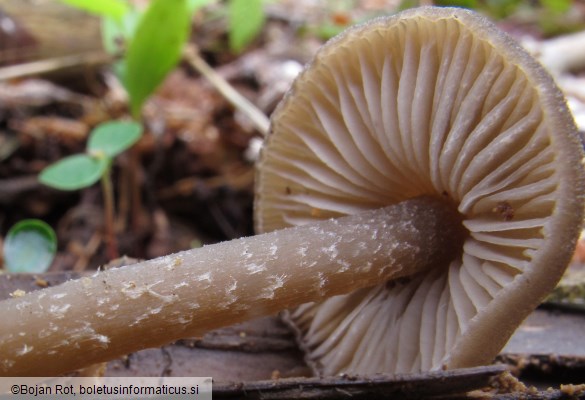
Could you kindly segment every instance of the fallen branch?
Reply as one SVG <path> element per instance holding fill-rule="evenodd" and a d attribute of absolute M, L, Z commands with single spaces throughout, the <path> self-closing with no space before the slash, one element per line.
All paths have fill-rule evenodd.
<path fill-rule="evenodd" d="M 458 394 L 463 396 L 467 392 L 484 388 L 489 386 L 491 380 L 506 370 L 505 366 L 489 366 L 474 368 L 416 374 L 395 375 L 353 376 L 342 376 L 315 378 L 291 378 L 287 379 L 214 385 L 213 390 L 213 397 L 217 399 L 234 398 L 261 399 L 325 399 L 329 400 L 344 399 L 360 399 L 375 398 L 379 399 L 442 398 L 459 398 Z"/>
<path fill-rule="evenodd" d="M 94 51 L 92 52 L 72 55 L 47 59 L 0 68 L 0 81 L 5 80 L 28 77 L 41 74 L 46 74 L 71 68 L 82 67 L 88 67 L 108 64 L 114 60 L 114 56 L 108 54 L 101 51 Z"/>

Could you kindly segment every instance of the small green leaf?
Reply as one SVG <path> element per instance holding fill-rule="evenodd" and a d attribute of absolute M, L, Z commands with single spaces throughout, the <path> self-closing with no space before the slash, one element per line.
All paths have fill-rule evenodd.
<path fill-rule="evenodd" d="M 316 33 L 318 37 L 324 40 L 328 40 L 342 32 L 347 27 L 343 26 L 329 23 L 323 23 L 317 28 Z"/>
<path fill-rule="evenodd" d="M 190 14 L 185 0 L 153 0 L 141 19 L 128 49 L 123 81 L 129 93 L 132 113 L 134 117 L 138 117 L 144 101 L 150 96 L 163 80 L 171 69 L 175 67 L 181 56 L 183 46 L 188 37 L 190 25 Z"/>
<path fill-rule="evenodd" d="M 540 0 L 540 4 L 547 10 L 553 13 L 560 14 L 564 13 L 570 10 L 572 4 L 571 0 Z"/>
<path fill-rule="evenodd" d="M 481 2 L 482 6 L 486 10 L 489 15 L 491 15 L 497 19 L 501 19 L 511 15 L 521 6 L 523 0 L 486 0 L 483 2 Z"/>
<path fill-rule="evenodd" d="M 119 20 L 129 11 L 129 6 L 125 1 L 121 0 L 60 0 L 69 5 L 97 15 L 109 17 Z"/>
<path fill-rule="evenodd" d="M 265 17 L 262 0 L 230 0 L 228 12 L 229 14 L 229 41 L 230 47 L 234 52 L 239 52 L 255 38 L 261 30 L 265 21 Z"/>
<path fill-rule="evenodd" d="M 402 0 L 399 4 L 397 11 L 400 11 L 405 10 L 411 8 L 417 7 L 419 4 L 418 0 Z"/>
<path fill-rule="evenodd" d="M 187 0 L 187 6 L 190 13 L 193 13 L 198 10 L 198 9 L 210 4 L 216 0 Z"/>
<path fill-rule="evenodd" d="M 51 227 L 43 221 L 35 219 L 27 219 L 19 222 L 12 227 L 8 232 L 3 246 L 5 267 L 7 271 L 14 273 L 42 273 L 47 271 L 53 260 L 56 253 L 57 245 L 57 239 L 55 233 Z"/>
<path fill-rule="evenodd" d="M 78 190 L 92 185 L 99 180 L 106 171 L 110 163 L 110 159 L 106 157 L 93 157 L 83 154 L 80 154 L 67 157 L 49 166 L 42 171 L 39 176 L 39 181 L 44 184 L 62 190 Z"/>
<path fill-rule="evenodd" d="M 101 124 L 92 131 L 89 138 L 87 146 L 87 150 L 89 154 L 102 154 L 109 158 L 113 158 L 127 149 L 137 142 L 142 133 L 142 127 L 139 123 L 127 121 L 110 121 Z"/>
<path fill-rule="evenodd" d="M 119 20 L 112 18 L 103 18 L 101 26 L 102 38 L 104 49 L 111 54 L 119 54 L 125 50 L 125 45 L 131 41 L 141 16 L 142 15 L 140 11 L 136 9 L 129 9 L 129 11 Z"/>

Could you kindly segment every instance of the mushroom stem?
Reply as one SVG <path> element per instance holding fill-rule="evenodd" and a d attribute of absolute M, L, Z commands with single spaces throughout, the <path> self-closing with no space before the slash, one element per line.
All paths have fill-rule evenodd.
<path fill-rule="evenodd" d="M 207 246 L 104 272 L 1 302 L 3 322 L 0 326 L 0 376 L 53 376 L 94 363 L 105 361 L 140 349 L 162 345 L 184 337 L 203 334 L 212 329 L 257 317 L 273 314 L 284 309 L 377 284 L 381 281 L 407 276 L 437 266 L 437 259 L 445 266 L 458 250 L 454 238 L 462 232 L 452 206 L 439 200 L 424 197 L 411 200 L 392 206 L 359 214 Z"/>

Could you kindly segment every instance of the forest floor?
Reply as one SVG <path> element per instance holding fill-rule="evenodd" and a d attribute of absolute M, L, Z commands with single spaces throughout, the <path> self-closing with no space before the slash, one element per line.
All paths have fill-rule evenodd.
<path fill-rule="evenodd" d="M 41 185 L 36 178 L 42 169 L 65 156 L 83 151 L 89 131 L 101 122 L 129 117 L 126 93 L 107 64 L 81 64 L 34 75 L 17 72 L 20 63 L 99 51 L 101 44 L 97 19 L 52 0 L 0 0 L 1 18 L 14 22 L 18 29 L 0 37 L 0 67 L 16 68 L 17 74 L 10 79 L 0 79 L 0 238 L 15 223 L 25 218 L 39 218 L 53 226 L 58 236 L 58 256 L 51 267 L 51 271 L 94 269 L 109 262 L 103 235 L 104 216 L 101 187 L 97 184 L 81 191 L 63 192 Z M 262 136 L 247 117 L 223 98 L 211 84 L 184 61 L 173 70 L 144 107 L 142 117 L 146 132 L 131 154 L 141 162 L 132 164 L 127 153 L 117 158 L 113 170 L 117 211 L 116 226 L 120 254 L 139 259 L 148 259 L 199 245 L 253 234 L 254 162 Z M 266 22 L 260 35 L 240 55 L 229 50 L 225 13 L 221 5 L 205 8 L 194 16 L 191 40 L 205 60 L 236 89 L 268 116 L 303 66 L 326 39 L 348 25 L 396 10 L 400 2 L 393 0 L 368 0 L 339 2 L 287 0 L 267 3 Z M 539 44 L 551 22 L 543 19 L 542 10 L 535 8 L 531 12 L 520 12 L 498 23 L 521 40 Z M 558 17 L 557 25 L 576 30 L 585 13 L 585 2 L 575 2 L 570 13 Z M 577 117 L 585 107 L 585 90 L 579 89 L 572 98 Z M 138 184 L 133 186 L 126 175 L 130 164 L 137 168 Z M 571 90 L 585 87 L 571 81 Z"/>
<path fill-rule="evenodd" d="M 10 227 L 24 218 L 39 218 L 50 224 L 58 235 L 58 254 L 49 271 L 80 274 L 112 263 L 104 238 L 104 214 L 102 192 L 100 184 L 78 191 L 68 192 L 52 189 L 39 183 L 37 176 L 48 165 L 68 155 L 83 151 L 90 131 L 102 121 L 130 118 L 127 95 L 107 63 L 82 63 L 32 75 L 17 67 L 32 61 L 53 59 L 74 54 L 95 54 L 102 51 L 98 20 L 53 0 L 0 0 L 0 242 Z M 116 205 L 116 229 L 120 254 L 134 259 L 149 259 L 198 246 L 253 234 L 254 164 L 262 135 L 247 116 L 222 97 L 213 85 L 184 60 L 173 70 L 143 108 L 142 119 L 146 132 L 131 152 L 117 157 L 113 170 Z M 269 117 L 298 72 L 327 38 L 349 25 L 397 10 L 400 2 L 396 0 L 362 0 L 333 2 L 313 0 L 278 0 L 266 4 L 266 23 L 260 35 L 243 52 L 236 54 L 229 49 L 225 13 L 220 5 L 210 6 L 195 14 L 190 41 L 215 71 Z M 585 29 L 585 1 L 573 1 L 570 12 L 552 18 L 536 6 L 498 21 L 499 25 L 537 54 L 550 54 L 542 61 L 562 59 L 554 49 L 562 47 L 549 37 Z M 585 130 L 585 60 L 570 60 L 551 71 L 567 96 L 581 133 Z M 271 319 L 260 323 L 273 338 L 284 341 L 291 371 L 303 368 L 299 352 L 291 348 L 292 336 Z M 236 328 L 219 333 L 219 338 L 239 350 L 241 331 Z M 574 264 L 580 266 L 585 262 L 585 243 L 580 243 Z M 126 172 L 133 165 L 139 184 L 134 188 Z M 242 328 L 258 343 L 257 325 Z M 9 18 L 17 29 L 9 34 L 1 29 Z M 272 340 L 269 345 L 280 348 L 282 342 Z"/>

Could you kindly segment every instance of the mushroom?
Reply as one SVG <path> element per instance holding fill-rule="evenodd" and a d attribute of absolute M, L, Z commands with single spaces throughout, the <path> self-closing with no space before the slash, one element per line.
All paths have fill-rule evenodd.
<path fill-rule="evenodd" d="M 271 131 L 262 153 L 257 174 L 256 231 L 265 232 L 373 209 L 420 196 L 430 196 L 450 203 L 466 232 L 452 248 L 457 249 L 448 267 L 438 266 L 395 280 L 299 307 L 287 313 L 314 372 L 326 375 L 341 373 L 399 373 L 474 366 L 491 362 L 518 326 L 560 279 L 573 251 L 583 216 L 584 181 L 581 144 L 563 97 L 548 74 L 520 46 L 484 18 L 460 8 L 418 8 L 353 27 L 324 45 L 300 76 L 272 116 Z"/>
<path fill-rule="evenodd" d="M 453 212 L 443 201 L 429 198 L 418 198 L 392 207 L 374 210 L 338 219 L 322 221 L 309 226 L 295 227 L 182 252 L 148 261 L 106 271 L 0 302 L 2 321 L 0 325 L 0 376 L 54 376 L 89 365 L 109 360 L 144 348 L 161 346 L 181 338 L 204 335 L 207 331 L 257 317 L 274 314 L 284 309 L 372 285 L 379 281 L 430 268 L 439 259 L 446 265 L 451 252 L 450 237 L 457 235 L 460 228 L 453 223 Z M 418 248 L 422 236 L 427 239 L 425 246 Z M 394 246 L 380 246 L 385 242 L 398 244 Z M 447 233 L 443 236 L 435 233 L 443 229 Z M 375 233 L 378 241 L 370 240 Z"/>
<path fill-rule="evenodd" d="M 470 366 L 490 361 L 517 325 L 559 279 L 580 230 L 584 196 L 582 152 L 572 120 L 559 93 L 546 73 L 514 43 L 481 18 L 463 10 L 422 8 L 355 28 L 328 43 L 301 75 L 272 118 L 272 132 L 262 152 L 257 174 L 256 226 L 263 234 L 192 250 L 104 272 L 1 302 L 0 347 L 0 375 L 50 376 L 230 324 L 294 307 L 290 318 L 298 324 L 312 363 L 326 373 L 341 371 L 407 371 Z"/>

